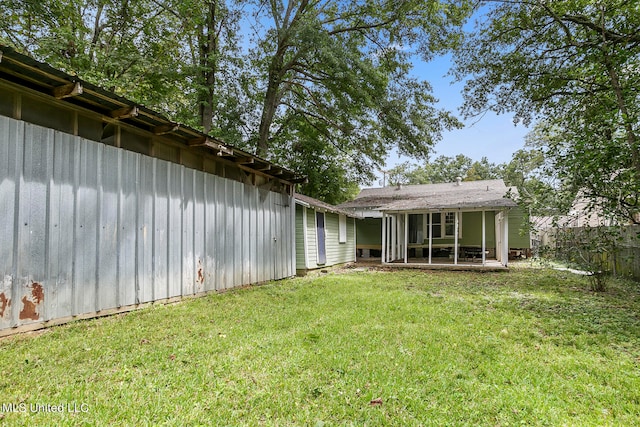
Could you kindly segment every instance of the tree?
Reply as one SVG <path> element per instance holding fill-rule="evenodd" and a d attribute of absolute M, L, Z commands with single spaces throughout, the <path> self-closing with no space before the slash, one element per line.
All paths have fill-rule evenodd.
<path fill-rule="evenodd" d="M 485 156 L 479 161 L 475 161 L 463 154 L 459 154 L 454 157 L 450 157 L 442 155 L 438 157 L 432 162 L 427 162 L 423 167 L 406 162 L 401 164 L 391 169 L 389 183 L 392 185 L 396 183 L 410 184 L 423 184 L 453 182 L 459 177 L 466 181 L 501 179 L 506 165 L 490 163 Z"/>
<path fill-rule="evenodd" d="M 151 0 L 130 1 L 126 0 L 76 0 L 65 2 L 57 0 L 28 1 L 0 0 L 0 8 L 3 12 L 3 18 L 0 24 L 0 41 L 15 47 L 20 51 L 117 93 L 148 105 L 162 105 L 168 99 L 180 99 L 180 87 L 175 84 L 180 79 L 174 63 L 179 62 L 180 44 L 171 30 L 176 24 L 174 17 L 165 11 L 156 7 Z"/>
<path fill-rule="evenodd" d="M 384 163 L 387 152 L 396 146 L 401 154 L 424 159 L 443 130 L 461 125 L 447 112 L 437 109 L 428 83 L 410 76 L 412 54 L 427 59 L 436 51 L 459 41 L 459 27 L 470 11 L 471 0 L 350 0 L 338 2 L 327 0 L 244 0 L 236 3 L 224 0 L 48 0 L 0 0 L 0 6 L 7 17 L 0 22 L 0 42 L 14 46 L 20 51 L 147 106 L 164 111 L 171 118 L 200 129 L 223 140 L 312 177 L 322 178 L 327 187 L 308 185 L 303 190 L 322 199 L 336 191 L 335 200 L 345 196 L 355 184 L 373 179 L 373 171 Z M 252 14 L 251 29 L 241 26 L 242 18 Z M 320 158 L 333 164 L 320 164 Z"/>
<path fill-rule="evenodd" d="M 428 83 L 409 77 L 410 57 L 414 50 L 428 57 L 435 49 L 454 39 L 453 33 L 469 11 L 466 2 L 448 2 L 407 0 L 390 2 L 380 1 L 274 1 L 258 3 L 263 17 L 256 22 L 272 21 L 272 25 L 265 29 L 260 44 L 252 50 L 256 69 L 263 78 L 262 105 L 259 127 L 253 138 L 257 155 L 284 161 L 277 153 L 289 153 L 310 144 L 298 131 L 314 129 L 314 150 L 319 143 L 327 153 L 340 153 L 340 158 L 349 170 L 358 174 L 348 174 L 356 182 L 365 182 L 373 178 L 373 171 L 383 163 L 390 148 L 396 145 L 401 153 L 426 159 L 431 145 L 438 139 L 442 130 L 458 126 L 459 122 L 446 112 L 437 110 Z M 302 169 L 310 175 L 317 171 Z"/>
<path fill-rule="evenodd" d="M 223 0 L 156 0 L 157 4 L 175 16 L 181 25 L 176 30 L 184 44 L 183 50 L 187 53 L 183 59 L 183 74 L 190 84 L 186 91 L 191 94 L 178 116 L 181 121 L 200 128 L 204 133 L 211 134 L 233 145 L 241 145 L 246 135 L 246 111 L 253 107 L 248 101 L 250 88 L 246 84 L 248 78 L 242 51 L 240 47 L 241 33 L 239 22 L 242 16 L 243 1 L 228 2 Z M 197 118 L 193 115 L 194 110 L 198 112 Z"/>
<path fill-rule="evenodd" d="M 583 195 L 591 200 L 593 206 L 626 221 L 638 222 L 635 215 L 640 209 L 640 148 L 637 134 L 640 115 L 640 14 L 637 2 L 625 0 L 594 1 L 586 0 L 538 1 L 486 1 L 488 9 L 485 18 L 456 53 L 455 75 L 460 79 L 474 76 L 466 82 L 464 111 L 467 116 L 481 114 L 488 109 L 498 113 L 515 112 L 515 122 L 529 123 L 542 118 L 539 131 L 544 137 L 538 139 L 538 147 L 548 159 L 555 176 L 564 188 L 580 188 Z"/>

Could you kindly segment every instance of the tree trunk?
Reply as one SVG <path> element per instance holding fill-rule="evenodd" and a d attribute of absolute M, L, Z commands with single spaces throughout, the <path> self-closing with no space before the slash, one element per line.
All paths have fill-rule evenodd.
<path fill-rule="evenodd" d="M 266 158 L 269 150 L 269 140 L 271 125 L 272 125 L 276 110 L 280 101 L 279 90 L 281 79 L 281 71 L 283 63 L 283 53 L 279 50 L 274 56 L 270 66 L 268 82 L 259 129 L 259 136 L 257 144 L 257 150 L 256 154 L 261 157 Z"/>
<path fill-rule="evenodd" d="M 218 45 L 217 34 L 215 30 L 217 6 L 217 0 L 214 0 L 209 3 L 209 8 L 206 22 L 206 26 L 201 33 L 201 43 L 200 64 L 202 71 L 202 82 L 204 87 L 200 92 L 199 98 L 200 118 L 201 125 L 205 134 L 207 134 L 211 131 L 213 119 L 213 106 L 215 91 L 217 65 Z"/>
<path fill-rule="evenodd" d="M 609 47 L 609 42 L 604 22 L 604 11 L 601 24 L 602 40 L 603 45 L 601 50 L 604 56 L 604 60 L 605 66 L 609 75 L 609 79 L 616 98 L 618 109 L 622 115 L 627 139 L 632 156 L 632 160 L 633 166 L 637 172 L 640 172 L 640 150 L 637 143 L 637 139 L 633 127 L 635 121 L 630 117 L 623 91 L 618 74 L 612 61 L 611 54 Z"/>

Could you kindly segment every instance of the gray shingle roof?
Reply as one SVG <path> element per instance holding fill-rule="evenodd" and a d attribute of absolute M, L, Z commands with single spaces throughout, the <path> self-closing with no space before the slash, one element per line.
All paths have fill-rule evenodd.
<path fill-rule="evenodd" d="M 516 203 L 507 197 L 507 193 L 516 191 L 507 187 L 502 180 L 485 180 L 481 181 L 464 181 L 459 184 L 454 183 L 396 186 L 363 189 L 357 197 L 352 201 L 341 204 L 339 208 L 345 209 L 372 208 L 387 211 L 403 210 L 403 211 L 455 209 L 462 209 L 515 207 Z"/>
<path fill-rule="evenodd" d="M 351 217 L 356 218 L 360 218 L 360 216 L 352 212 L 341 209 L 333 205 L 326 203 L 314 198 L 304 195 L 296 193 L 294 197 L 295 197 L 296 201 L 300 201 L 307 205 L 334 213 L 341 214 Z"/>

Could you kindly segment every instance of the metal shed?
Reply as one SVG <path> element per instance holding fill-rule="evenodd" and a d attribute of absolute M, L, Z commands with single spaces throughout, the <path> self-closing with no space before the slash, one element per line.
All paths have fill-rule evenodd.
<path fill-rule="evenodd" d="M 19 54 L 0 45 L 0 246 L 0 336 L 83 318 L 134 309 L 153 302 L 161 302 L 295 275 L 295 209 L 293 184 L 303 179 L 295 173 L 166 119 L 162 115 Z"/>

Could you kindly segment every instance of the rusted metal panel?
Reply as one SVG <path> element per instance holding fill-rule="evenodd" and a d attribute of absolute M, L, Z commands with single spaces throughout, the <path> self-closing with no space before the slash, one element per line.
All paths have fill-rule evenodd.
<path fill-rule="evenodd" d="M 23 166 L 20 180 L 18 205 L 17 209 L 18 223 L 16 235 L 17 245 L 13 294 L 14 313 L 18 310 L 18 322 L 46 320 L 46 309 L 45 300 L 49 301 L 44 289 L 47 289 L 46 271 L 48 231 L 48 217 L 47 213 L 48 193 L 48 176 L 50 172 L 51 149 L 53 145 L 53 131 L 32 125 L 25 125 L 23 152 Z"/>
<path fill-rule="evenodd" d="M 216 234 L 216 180 L 214 176 L 208 174 L 204 174 L 205 178 L 205 186 L 204 190 L 205 194 L 204 237 L 205 251 L 206 255 L 204 261 L 204 279 L 205 291 L 211 291 L 216 289 L 217 277 L 217 273 L 216 260 L 218 255 L 216 251 L 216 246 L 218 238 Z"/>
<path fill-rule="evenodd" d="M 294 252 L 291 221 L 291 196 L 188 168 L 179 165 L 0 116 L 0 238 L 0 333 L 10 328 L 80 315 L 84 317 L 150 302 L 293 276 Z"/>
<path fill-rule="evenodd" d="M 18 227 L 17 206 L 22 167 L 22 156 L 23 152 L 16 141 L 24 141 L 24 123 L 8 119 L 0 116 L 0 142 L 0 219 L 0 272 L 0 328 L 4 329 L 13 326 L 15 317 L 13 313 L 15 307 L 19 305 L 19 299 L 14 301 L 15 252 L 17 248 L 16 236 Z"/>
<path fill-rule="evenodd" d="M 195 172 L 193 185 L 194 189 L 194 206 L 193 227 L 194 231 L 193 236 L 193 251 L 195 260 L 194 269 L 194 292 L 199 293 L 204 292 L 206 288 L 205 261 L 206 259 L 205 228 L 205 214 L 206 210 L 205 185 L 206 174 L 202 172 Z"/>

